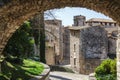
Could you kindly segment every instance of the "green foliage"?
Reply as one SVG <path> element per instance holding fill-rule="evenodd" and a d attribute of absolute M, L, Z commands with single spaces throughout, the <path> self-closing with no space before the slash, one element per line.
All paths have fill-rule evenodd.
<path fill-rule="evenodd" d="M 44 30 L 40 32 L 41 36 L 40 34 L 40 54 L 41 52 L 40 57 L 40 61 L 44 63 L 46 63 L 45 56 L 45 30 L 43 29 Z"/>
<path fill-rule="evenodd" d="M 97 67 L 95 71 L 96 75 L 95 75 L 97 79 L 98 80 L 116 80 L 116 74 L 117 76 L 116 71 L 116 59 L 112 60 L 113 59 L 106 59 L 108 60 L 104 60 L 101 65 Z"/>
<path fill-rule="evenodd" d="M 23 59 L 12 56 L 8 55 L 10 56 L 8 56 L 4 59 L 7 60 L 9 62 L 16 64 L 23 64 Z"/>
<path fill-rule="evenodd" d="M 13 35 L 8 42 L 8 43 L 5 48 L 4 53 L 5 53 L 7 54 L 5 55 L 10 54 L 14 56 L 21 57 L 26 56 L 30 56 L 32 54 L 33 50 L 34 39 L 32 37 L 32 30 L 30 24 L 30 22 L 26 21 L 25 22 L 20 28 L 20 29 L 17 30 Z"/>
<path fill-rule="evenodd" d="M 40 64 L 40 62 L 35 61 L 28 59 L 26 60 L 24 60 L 24 64 L 22 68 L 22 69 L 27 70 L 25 71 L 29 74 L 35 75 L 39 75 L 43 70 L 43 65 Z"/>
<path fill-rule="evenodd" d="M 38 62 L 28 59 L 21 60 L 23 61 L 23 64 L 20 65 L 20 64 L 13 63 L 6 61 L 5 60 L 3 64 L 2 62 L 2 73 L 0 75 L 0 80 L 2 79 L 3 80 L 28 80 L 33 77 L 33 76 L 38 75 L 43 71 L 44 67 L 43 65 Z"/>

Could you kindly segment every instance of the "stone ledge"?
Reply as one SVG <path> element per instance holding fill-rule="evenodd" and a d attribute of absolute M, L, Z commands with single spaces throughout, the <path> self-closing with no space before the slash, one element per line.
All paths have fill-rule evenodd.
<path fill-rule="evenodd" d="M 50 67 L 47 65 L 42 63 L 44 66 L 44 71 L 39 75 L 34 77 L 34 78 L 28 80 L 49 80 Z"/>
<path fill-rule="evenodd" d="M 96 80 L 95 75 L 95 73 L 91 73 L 90 75 L 89 73 L 89 80 Z"/>

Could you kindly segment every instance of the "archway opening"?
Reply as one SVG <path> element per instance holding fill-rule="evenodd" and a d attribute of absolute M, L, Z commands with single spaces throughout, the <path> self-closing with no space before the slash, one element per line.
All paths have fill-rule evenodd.
<path fill-rule="evenodd" d="M 80 8 L 73 8 L 75 7 L 71 8 L 68 7 L 64 9 L 61 9 L 61 11 L 55 9 L 56 12 L 55 12 L 51 10 L 50 11 L 54 13 L 54 14 L 58 14 L 58 19 L 62 19 L 63 17 L 63 23 L 65 24 L 69 25 L 67 26 L 63 26 L 64 30 L 63 28 L 63 34 L 62 34 L 63 36 L 61 37 L 64 37 L 62 43 L 63 41 L 63 44 L 61 48 L 63 48 L 62 53 L 59 53 L 62 58 L 62 60 L 61 64 L 69 64 L 70 62 L 70 58 L 73 57 L 74 57 L 74 52 L 71 51 L 76 51 L 72 49 L 77 49 L 81 47 L 82 46 L 77 46 L 76 48 L 76 44 L 79 44 L 79 42 L 78 42 L 73 45 L 74 47 L 71 48 L 70 38 L 70 34 L 73 32 L 68 28 L 71 27 L 76 27 L 91 26 L 100 25 L 105 28 L 105 30 L 108 32 L 105 34 L 104 35 L 108 34 L 107 35 L 108 40 L 104 40 L 106 44 L 104 45 L 106 45 L 106 49 L 104 57 L 107 55 L 113 56 L 115 56 L 112 58 L 115 58 L 116 52 L 116 43 L 117 37 L 113 39 L 112 36 L 113 37 L 112 35 L 114 31 L 117 32 L 118 24 L 116 27 L 116 22 L 111 19 L 112 18 L 106 17 L 106 16 L 99 13 L 95 13 L 94 11 L 86 9 Z M 76 66 L 77 63 L 77 67 L 79 67 L 81 66 L 78 66 L 78 62 L 80 65 L 80 60 L 77 59 L 77 61 L 73 59 L 72 63 L 72 67 Z M 88 54 L 88 51 L 87 53 L 86 51 L 86 55 L 90 56 L 94 56 L 98 57 L 99 55 L 98 56 L 96 54 L 94 55 Z M 74 34 L 78 34 L 80 29 L 79 28 L 77 33 L 76 30 L 73 29 Z M 78 51 L 79 52 L 77 56 L 77 57 L 80 56 L 81 53 Z M 114 47 L 110 46 L 109 47 L 108 49 L 108 45 L 114 45 Z M 57 17 L 57 15 L 55 15 L 56 17 L 56 18 L 54 16 L 53 19 L 56 19 Z M 76 41 L 75 39 L 72 43 L 76 42 Z M 95 45 L 97 45 L 101 44 L 98 42 L 99 43 Z M 66 21 L 66 23 L 65 23 L 64 22 L 65 19 Z M 114 52 L 111 52 L 111 48 L 112 50 Z M 91 59 L 91 62 L 94 63 L 96 62 L 92 62 L 92 60 Z M 101 62 L 99 61 L 97 62 L 96 63 L 97 63 Z M 110 56 L 107 56 L 105 59 L 108 57 Z M 92 66 L 90 67 L 94 67 L 96 66 Z M 67 24 L 68 21 L 69 24 Z M 84 58 L 85 56 L 85 55 L 83 56 Z M 77 71 L 79 71 L 78 68 Z M 94 39 L 93 42 L 94 44 Z M 88 49 L 91 50 L 93 49 Z M 86 19 L 87 17 L 87 21 Z M 108 42 L 109 39 L 109 43 Z M 92 43 L 91 41 L 90 43 Z M 93 50 L 95 50 L 94 48 Z M 85 54 L 84 52 L 83 54 Z M 85 63 L 84 61 L 83 63 Z M 83 15 L 85 16 L 82 16 Z M 98 16 L 95 16 L 96 15 Z M 51 17 L 50 18 L 51 20 Z M 109 32 L 110 31 L 112 32 Z M 111 39 L 112 38 L 112 41 Z M 87 43 L 87 40 L 86 41 Z M 113 48 L 115 49 L 112 49 Z"/>
<path fill-rule="evenodd" d="M 20 26 L 17 25 L 20 25 L 25 20 L 29 19 L 29 18 L 37 13 L 39 12 L 37 11 L 47 10 L 55 8 L 61 8 L 59 7 L 69 6 L 84 7 L 95 10 L 95 11 L 99 11 L 109 16 L 118 22 L 120 22 L 119 18 L 118 20 L 119 14 L 118 16 L 119 12 L 119 0 L 117 4 L 117 1 L 113 1 L 112 3 L 109 1 L 89 1 L 85 0 L 85 1 L 80 0 L 82 1 L 77 0 L 73 1 L 67 0 L 69 1 L 59 1 L 59 3 L 56 1 L 49 1 L 45 0 L 47 1 L 27 1 L 29 2 L 23 1 L 17 1 L 19 2 L 15 1 L 15 2 L 13 1 L 8 5 L 6 5 L 6 7 L 1 8 L 1 17 L 2 18 L 0 22 L 3 23 L 2 26 L 2 30 L 1 34 L 2 38 L 0 40 L 1 41 L 0 52 L 2 52 L 8 40 L 14 31 Z M 20 4 L 24 2 L 26 4 L 22 5 L 24 4 Z M 29 9 L 25 7 L 30 7 L 30 9 Z M 15 8 L 16 5 L 19 7 Z M 8 10 L 10 10 L 10 12 L 6 10 L 10 9 Z M 12 4 L 13 4 L 15 5 L 11 6 Z M 9 9 L 10 6 L 12 7 Z M 4 9 L 4 12 L 2 12 L 3 11 Z M 16 4 L 14 3 L 18 3 Z M 31 12 L 33 13 L 30 13 Z M 20 14 L 22 15 L 19 15 Z M 6 19 L 7 18 L 9 19 Z M 7 26 L 4 26 L 5 25 Z"/>

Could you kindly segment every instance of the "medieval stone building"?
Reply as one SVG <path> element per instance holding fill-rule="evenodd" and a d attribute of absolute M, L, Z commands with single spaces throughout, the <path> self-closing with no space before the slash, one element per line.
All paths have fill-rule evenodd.
<path fill-rule="evenodd" d="M 86 24 L 86 17 L 81 15 L 77 15 L 79 16 L 74 16 L 74 22 L 73 26 L 85 26 Z"/>
<path fill-rule="evenodd" d="M 64 27 L 63 30 L 62 34 L 63 36 L 63 59 L 61 64 L 70 64 L 70 34 L 69 27 Z"/>
<path fill-rule="evenodd" d="M 59 64 L 62 58 L 62 37 L 61 32 L 62 28 L 61 30 L 62 26 L 62 22 L 59 20 L 45 20 L 45 28 L 46 42 L 46 60 L 47 64 L 52 65 Z"/>
<path fill-rule="evenodd" d="M 104 29 L 103 27 L 97 26 L 90 26 L 92 27 L 84 26 L 81 26 L 77 27 L 69 27 L 70 33 L 70 62 L 72 69 L 73 69 L 78 72 L 84 74 L 88 74 L 94 72 L 94 69 L 102 62 L 100 61 L 107 58 L 108 48 L 108 44 L 107 33 Z"/>
<path fill-rule="evenodd" d="M 106 56 L 110 54 L 109 58 L 110 57 L 114 58 L 116 54 L 116 44 L 117 30 L 117 26 L 118 26 L 115 21 L 106 19 L 94 18 L 91 19 L 86 21 L 86 20 L 85 16 L 79 15 L 78 16 L 74 16 L 74 23 L 72 27 L 65 27 L 64 29 L 63 42 L 64 40 L 63 46 L 64 50 L 63 51 L 63 61 L 67 60 L 66 61 L 68 62 L 64 62 L 67 64 L 69 61 L 70 60 L 71 67 L 75 70 L 80 73 L 88 74 L 92 72 L 94 72 L 95 67 L 96 67 L 100 64 L 101 60 L 101 59 L 105 59 L 109 56 Z M 86 43 L 86 47 L 85 48 L 83 43 L 86 41 L 82 41 L 89 37 L 88 41 L 88 43 Z M 89 44 L 93 46 L 91 49 L 87 44 Z M 88 52 L 84 52 L 85 49 L 88 50 Z M 93 54 L 93 52 L 95 53 L 95 50 L 98 54 Z M 84 35 L 85 32 L 83 31 L 89 31 Z M 104 34 L 104 36 L 100 36 L 103 34 Z M 89 50 L 91 51 L 93 51 L 89 53 Z M 86 56 L 87 54 L 88 58 L 86 58 Z M 92 34 L 89 36 L 88 35 L 88 34 Z M 86 27 L 87 25 L 88 27 L 87 29 Z M 98 37 L 100 37 L 102 37 L 101 38 L 97 38 Z M 92 27 L 93 28 L 88 28 L 90 27 Z M 97 27 L 100 26 L 100 28 Z M 99 46 L 99 48 L 96 47 Z M 95 39 L 95 35 L 96 37 Z M 89 38 L 90 36 L 91 38 Z M 93 36 L 94 38 L 92 38 Z M 96 40 L 98 39 L 98 41 Z M 93 64 L 94 62 L 94 66 Z M 90 32 L 91 31 L 93 32 Z M 92 45 L 93 44 L 95 45 Z M 96 48 L 98 49 L 95 49 Z M 104 50 L 101 50 L 102 49 Z M 101 52 L 102 51 L 104 52 Z M 91 57 L 93 58 L 90 58 Z M 97 34 L 97 36 L 96 35 Z"/>
<path fill-rule="evenodd" d="M 117 23 L 116 25 L 116 22 L 112 20 L 97 18 L 93 18 L 91 19 L 87 21 L 86 20 L 86 25 L 91 26 L 99 25 L 103 27 L 104 27 L 107 32 L 108 40 L 108 55 L 110 58 L 114 58 L 116 55 L 116 44 L 118 29 L 117 31 L 118 25 Z"/>

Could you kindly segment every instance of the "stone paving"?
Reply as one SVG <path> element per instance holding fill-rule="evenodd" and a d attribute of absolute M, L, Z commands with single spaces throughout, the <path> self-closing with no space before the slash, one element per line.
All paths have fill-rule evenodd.
<path fill-rule="evenodd" d="M 53 71 L 55 72 L 50 72 L 50 80 L 89 80 L 89 76 L 87 75 L 80 74 L 72 73 L 63 72 Z"/>

